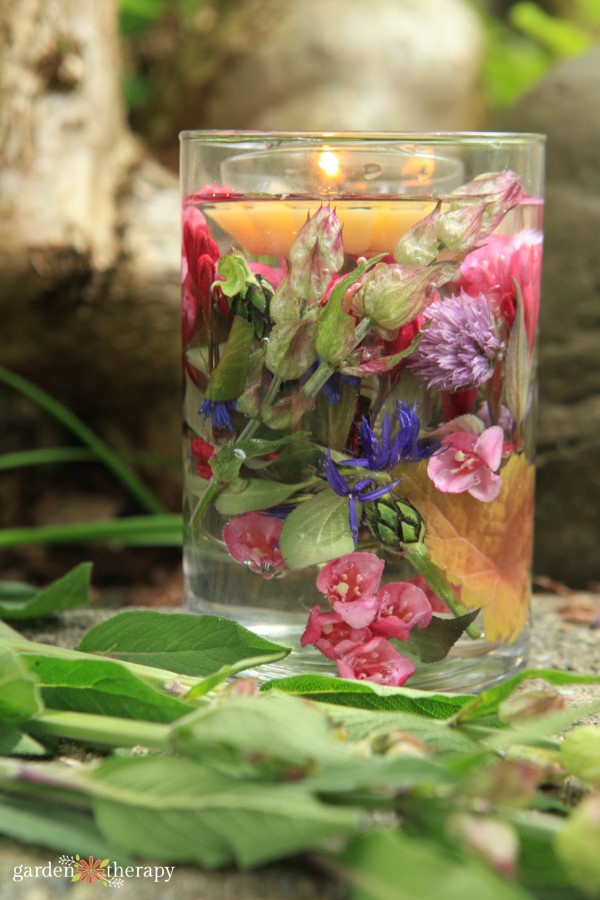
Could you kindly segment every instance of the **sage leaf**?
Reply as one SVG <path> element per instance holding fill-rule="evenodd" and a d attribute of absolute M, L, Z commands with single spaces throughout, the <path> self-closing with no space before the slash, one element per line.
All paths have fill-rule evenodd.
<path fill-rule="evenodd" d="M 46 707 L 50 709 L 75 711 L 95 714 L 157 722 L 171 722 L 191 711 L 190 705 L 150 686 L 117 662 L 106 660 L 85 659 L 68 660 L 36 653 L 32 654 L 26 653 L 21 657 L 28 670 L 35 675 Z"/>
<path fill-rule="evenodd" d="M 600 684 L 600 675 L 572 673 L 551 669 L 528 669 L 518 673 L 505 681 L 486 690 L 470 701 L 462 710 L 458 721 L 465 722 L 497 715 L 499 705 L 502 701 L 506 700 L 523 681 L 533 678 L 539 678 L 551 684 L 559 685 L 570 684 Z"/>
<path fill-rule="evenodd" d="M 102 835 L 93 821 L 91 813 L 82 812 L 71 807 L 66 807 L 51 800 L 26 797 L 0 796 L 0 833 L 29 845 L 37 845 L 63 853 L 68 851 L 79 852 L 81 856 L 92 855 L 99 859 L 108 858 L 117 859 L 122 866 L 131 860 L 124 853 L 121 847 Z"/>
<path fill-rule="evenodd" d="M 43 709 L 40 693 L 35 680 L 15 651 L 11 648 L 9 643 L 1 643 L 0 648 L 0 722 L 14 724 L 25 722 L 33 717 Z"/>
<path fill-rule="evenodd" d="M 217 365 L 211 372 L 205 395 L 205 399 L 216 401 L 226 401 L 236 399 L 244 390 L 249 369 L 250 352 L 254 338 L 254 328 L 250 323 L 234 315 L 230 332 L 221 357 Z"/>
<path fill-rule="evenodd" d="M 288 516 L 283 526 L 280 539 L 280 548 L 283 557 L 290 569 L 300 569 L 353 552 L 354 543 L 350 528 L 348 516 L 348 499 L 326 490 L 305 501 Z M 357 505 L 360 517 L 360 504 Z"/>
<path fill-rule="evenodd" d="M 91 563 L 82 563 L 41 591 L 24 584 L 12 585 L 6 582 L 0 582 L 0 617 L 9 620 L 25 620 L 50 615 L 58 611 L 88 604 L 91 567 Z"/>
<path fill-rule="evenodd" d="M 443 895 L 444 900 L 464 900 L 465 896 L 490 900 L 532 900 L 529 892 L 502 877 L 473 856 L 450 850 L 431 840 L 409 836 L 398 830 L 380 830 L 359 836 L 352 840 L 342 855 L 333 859 L 335 867 L 356 889 L 353 895 L 354 900 L 426 900 Z"/>
<path fill-rule="evenodd" d="M 472 700 L 472 695 L 446 694 L 436 694 L 403 687 L 399 688 L 314 674 L 309 674 L 271 680 L 262 685 L 262 690 L 266 691 L 274 689 L 299 695 L 312 700 L 342 706 L 347 706 L 376 711 L 407 712 L 438 719 L 447 719 L 453 716 Z"/>
<path fill-rule="evenodd" d="M 245 482 L 246 486 L 242 491 L 236 491 L 229 487 L 221 491 L 215 502 L 215 506 L 219 513 L 226 516 L 234 516 L 253 511 L 267 509 L 284 501 L 302 489 L 302 484 L 290 484 L 258 479 L 250 479 Z"/>
<path fill-rule="evenodd" d="M 133 611 L 119 614 L 91 629 L 79 643 L 79 650 L 164 669 L 186 675 L 201 677 L 210 675 L 229 665 L 235 673 L 251 666 L 278 661 L 288 655 L 290 649 L 265 640 L 232 620 L 220 617 L 147 611 Z"/>
<path fill-rule="evenodd" d="M 37 741 L 29 735 L 10 725 L 3 723 L 0 733 L 0 754 L 5 755 L 47 755 L 46 749 Z"/>
<path fill-rule="evenodd" d="M 358 826 L 358 814 L 356 810 L 326 805 L 302 788 L 301 784 L 269 784 L 233 779 L 190 758 L 154 757 L 111 760 L 98 766 L 88 779 L 94 793 L 95 819 L 101 831 L 127 852 L 166 861 L 197 863 L 209 869 L 235 862 L 244 869 L 319 846 L 323 839 L 350 834 Z"/>
<path fill-rule="evenodd" d="M 182 723 L 174 725 L 172 731 L 175 749 L 204 759 L 211 753 L 221 760 L 228 750 L 243 759 L 269 758 L 294 765 L 322 764 L 326 763 L 339 764 L 348 756 L 348 749 L 332 737 L 325 712 L 314 705 L 310 705 L 296 697 L 273 691 L 263 695 L 233 697 L 221 705 L 199 710 L 186 718 Z"/>

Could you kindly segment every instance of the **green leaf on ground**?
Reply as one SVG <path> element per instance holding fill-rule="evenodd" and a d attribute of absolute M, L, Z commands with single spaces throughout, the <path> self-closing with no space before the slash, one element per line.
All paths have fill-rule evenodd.
<path fill-rule="evenodd" d="M 505 681 L 483 692 L 475 698 L 470 698 L 470 702 L 463 707 L 458 718 L 460 722 L 470 721 L 496 715 L 500 703 L 512 694 L 515 689 L 525 680 L 533 678 L 542 679 L 551 684 L 559 685 L 572 684 L 600 684 L 600 675 L 589 675 L 562 671 L 551 669 L 528 669 L 518 673 Z"/>
<path fill-rule="evenodd" d="M 2 643 L 0 647 L 0 722 L 14 724 L 25 722 L 33 717 L 43 709 L 39 691 L 35 680 L 17 654 L 11 648 L 9 643 Z"/>
<path fill-rule="evenodd" d="M 42 745 L 27 734 L 10 725 L 3 723 L 0 735 L 0 754 L 5 755 L 46 755 L 47 751 Z"/>
<path fill-rule="evenodd" d="M 29 845 L 37 845 L 64 853 L 78 852 L 81 856 L 92 855 L 98 859 L 110 858 L 122 864 L 127 861 L 121 847 L 110 843 L 100 832 L 95 825 L 91 815 L 52 801 L 21 796 L 15 797 L 0 795 L 0 833 Z"/>
<path fill-rule="evenodd" d="M 335 869 L 355 887 L 353 900 L 427 900 L 443 896 L 444 900 L 463 900 L 466 896 L 482 900 L 531 900 L 531 895 L 521 887 L 505 879 L 473 857 L 451 852 L 433 841 L 408 837 L 399 831 L 380 830 L 354 838 L 340 857 L 328 857 Z"/>
<path fill-rule="evenodd" d="M 37 679 L 45 704 L 49 709 L 74 711 L 156 722 L 170 722 L 192 711 L 190 705 L 150 686 L 118 663 L 111 660 L 81 659 L 70 660 L 37 654 L 24 653 L 21 658 L 30 671 Z"/>
<path fill-rule="evenodd" d="M 134 611 L 119 614 L 91 629 L 80 642 L 78 650 L 109 656 L 113 658 L 160 668 L 182 674 L 203 677 L 213 674 L 225 666 L 232 666 L 233 673 L 257 665 L 278 661 L 288 655 L 290 649 L 263 639 L 232 620 L 211 616 L 143 611 Z"/>
<path fill-rule="evenodd" d="M 453 716 L 472 700 L 472 695 L 438 694 L 404 688 L 389 687 L 369 682 L 348 680 L 321 675 L 309 674 L 271 680 L 262 685 L 263 692 L 273 689 L 295 694 L 317 701 L 338 705 L 378 711 L 409 712 L 438 719 L 445 719 Z"/>
<path fill-rule="evenodd" d="M 286 564 L 293 569 L 302 569 L 354 551 L 354 543 L 349 523 L 348 498 L 340 497 L 331 490 L 325 490 L 299 505 L 287 518 L 283 526 L 280 541 L 280 549 Z M 360 503 L 356 512 L 360 518 Z"/>
<path fill-rule="evenodd" d="M 5 582 L 0 582 L 0 618 L 16 621 L 41 617 L 50 615 L 58 611 L 88 604 L 92 563 L 82 563 L 44 589 L 40 591 L 26 584 Z"/>
<path fill-rule="evenodd" d="M 243 869 L 319 846 L 325 838 L 348 835 L 358 827 L 359 815 L 356 810 L 325 805 L 304 790 L 300 784 L 271 784 L 244 782 L 219 773 L 191 759 L 168 757 L 148 757 L 109 761 L 99 766 L 89 779 L 95 794 L 94 803 L 96 821 L 101 831 L 125 851 L 145 857 L 174 862 L 195 862 L 207 868 L 213 868 L 234 862 Z"/>
<path fill-rule="evenodd" d="M 173 727 L 176 748 L 189 755 L 205 757 L 211 753 L 223 757 L 226 749 L 245 759 L 267 758 L 297 765 L 312 763 L 341 763 L 348 754 L 347 747 L 333 737 L 324 711 L 293 696 L 272 692 L 264 695 L 231 697 L 226 703 L 197 711 L 180 724 Z"/>

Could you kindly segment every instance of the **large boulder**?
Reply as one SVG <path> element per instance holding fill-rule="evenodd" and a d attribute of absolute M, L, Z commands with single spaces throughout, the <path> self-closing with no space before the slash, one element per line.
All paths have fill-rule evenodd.
<path fill-rule="evenodd" d="M 576 586 L 600 579 L 600 451 L 600 254 L 597 242 L 600 231 L 600 47 L 586 56 L 561 63 L 496 124 L 506 130 L 543 132 L 548 135 L 544 273 L 541 317 L 539 463 L 535 572 L 551 576 Z"/>

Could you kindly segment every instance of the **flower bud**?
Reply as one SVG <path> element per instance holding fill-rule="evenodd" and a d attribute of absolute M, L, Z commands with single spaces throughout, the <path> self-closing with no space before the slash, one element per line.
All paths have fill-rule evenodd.
<path fill-rule="evenodd" d="M 600 854 L 598 849 L 600 845 L 600 795 L 593 795 L 584 799 L 573 812 L 555 839 L 555 848 L 557 856 L 575 885 L 591 898 L 600 898 Z"/>
<path fill-rule="evenodd" d="M 566 770 L 584 782 L 595 785 L 600 786 L 600 727 L 592 725 L 582 725 L 569 732 L 564 739 L 560 749 L 561 762 Z"/>
<path fill-rule="evenodd" d="M 527 721 L 554 712 L 558 712 L 565 708 L 565 701 L 561 694 L 551 689 L 528 690 L 511 697 L 499 704 L 499 719 L 506 724 L 510 724 Z"/>
<path fill-rule="evenodd" d="M 425 532 L 425 524 L 418 510 L 406 500 L 386 496 L 378 500 L 364 505 L 364 512 L 367 523 L 373 535 L 385 545 L 400 549 L 406 545 L 420 543 L 424 540 Z"/>
<path fill-rule="evenodd" d="M 394 255 L 397 262 L 406 265 L 427 265 L 436 259 L 439 248 L 437 232 L 437 223 L 440 215 L 441 201 L 432 212 L 413 226 L 401 237 L 396 246 Z"/>
<path fill-rule="evenodd" d="M 482 204 L 472 206 L 455 208 L 440 215 L 437 226 L 437 236 L 439 241 L 446 249 L 456 253 L 466 253 L 475 248 L 479 236 L 484 215 L 484 208 Z"/>
<path fill-rule="evenodd" d="M 516 864 L 519 847 L 517 832 L 508 824 L 500 820 L 482 816 L 478 816 L 465 813 L 458 813 L 450 818 L 448 824 L 450 833 L 455 837 L 477 856 L 484 860 L 505 877 L 514 878 L 516 874 Z"/>
<path fill-rule="evenodd" d="M 332 275 L 340 269 L 344 260 L 344 255 L 341 231 L 341 223 L 332 208 L 328 206 L 319 209 L 313 216 L 309 218 L 298 234 L 291 248 L 289 257 L 291 266 L 290 284 L 293 295 L 309 302 L 316 302 L 323 296 L 330 282 Z"/>
<path fill-rule="evenodd" d="M 370 318 L 374 324 L 389 331 L 394 331 L 407 324 L 422 312 L 432 298 L 433 288 L 438 284 L 439 273 L 436 267 L 410 266 L 379 263 L 364 276 L 362 285 L 354 300 L 353 307 L 360 315 Z"/>

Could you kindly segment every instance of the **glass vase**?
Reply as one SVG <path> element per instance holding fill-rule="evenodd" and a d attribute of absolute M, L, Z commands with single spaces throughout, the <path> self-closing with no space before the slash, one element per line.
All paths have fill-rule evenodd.
<path fill-rule="evenodd" d="M 419 134 L 257 133 L 189 131 L 181 135 L 182 232 L 182 317 L 184 386 L 184 597 L 188 610 L 228 617 L 294 650 L 269 676 L 311 671 L 434 690 L 478 690 L 507 676 L 524 663 L 527 651 L 533 516 L 537 330 L 542 250 L 544 136 L 531 134 Z"/>

